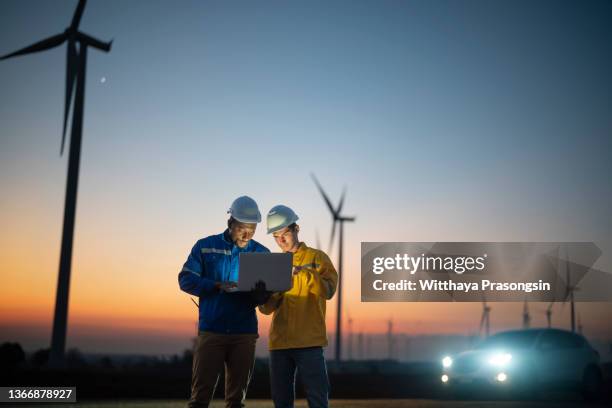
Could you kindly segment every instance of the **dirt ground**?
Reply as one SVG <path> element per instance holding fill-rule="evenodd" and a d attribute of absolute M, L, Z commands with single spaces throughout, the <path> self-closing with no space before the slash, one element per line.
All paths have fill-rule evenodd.
<path fill-rule="evenodd" d="M 449 408 L 534 408 L 564 408 L 585 407 L 598 408 L 608 407 L 607 403 L 585 403 L 581 401 L 476 401 L 446 401 L 421 399 L 369 400 L 330 400 L 330 408 Z M 86 402 L 74 404 L 46 405 L 48 407 L 58 407 L 111 408 L 182 408 L 186 407 L 186 401 L 179 401 L 175 400 L 167 401 L 161 400 L 157 401 L 142 401 Z M 271 400 L 246 400 L 246 408 L 274 408 Z M 220 400 L 216 400 L 211 404 L 211 408 L 224 408 L 224 403 Z M 297 400 L 295 408 L 307 408 L 306 400 Z"/>

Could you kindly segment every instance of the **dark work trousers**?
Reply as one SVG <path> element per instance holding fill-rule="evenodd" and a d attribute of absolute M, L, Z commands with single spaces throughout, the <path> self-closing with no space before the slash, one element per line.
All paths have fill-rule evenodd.
<path fill-rule="evenodd" d="M 322 347 L 310 347 L 308 348 L 301 348 L 274 350 L 270 351 L 270 370 L 272 398 L 276 408 L 293 408 L 295 397 L 295 383 L 296 371 L 300 374 L 303 384 L 309 408 L 328 408 L 328 401 L 329 385 L 325 361 Z"/>
<path fill-rule="evenodd" d="M 225 367 L 225 399 L 227 408 L 244 407 L 244 402 L 248 386 L 253 372 L 256 340 L 258 334 L 242 334 L 232 335 L 207 332 L 200 332 L 197 341 L 194 352 L 192 377 L 191 398 L 188 404 L 188 408 L 208 407 L 214 393 L 221 372 Z"/>

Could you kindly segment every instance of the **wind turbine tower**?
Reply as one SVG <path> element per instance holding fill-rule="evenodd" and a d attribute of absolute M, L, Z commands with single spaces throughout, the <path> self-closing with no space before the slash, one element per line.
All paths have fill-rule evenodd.
<path fill-rule="evenodd" d="M 522 325 L 523 329 L 528 329 L 530 326 L 531 319 L 528 308 L 528 304 L 526 300 L 525 299 L 524 304 L 522 318 Z"/>
<path fill-rule="evenodd" d="M 482 335 L 483 327 L 485 332 L 485 337 L 489 337 L 490 329 L 490 315 L 491 307 L 487 305 L 486 301 L 484 299 L 483 302 L 483 310 L 480 323 L 479 334 Z"/>
<path fill-rule="evenodd" d="M 341 213 L 345 197 L 346 189 L 344 189 L 339 203 L 335 209 L 314 174 L 310 174 L 312 178 L 323 198 L 332 216 L 333 220 L 330 241 L 330 248 L 333 243 L 337 224 L 339 224 L 339 238 L 338 261 L 338 276 L 337 299 L 337 310 L 335 354 L 335 359 L 338 364 L 342 360 L 342 290 L 343 268 L 343 240 L 344 222 L 354 222 L 356 217 L 345 217 Z"/>
<path fill-rule="evenodd" d="M 576 333 L 576 318 L 575 307 L 574 292 L 579 289 L 576 287 L 578 286 L 572 285 L 571 281 L 570 264 L 568 252 L 566 246 L 565 250 L 566 256 L 566 261 L 565 265 L 566 269 L 566 296 L 565 298 L 567 302 L 568 297 L 570 302 L 570 307 L 571 331 Z"/>
<path fill-rule="evenodd" d="M 387 336 L 388 350 L 388 358 L 389 360 L 393 359 L 394 353 L 394 348 L 393 327 L 393 323 L 391 319 L 389 319 L 388 324 Z"/>
<path fill-rule="evenodd" d="M 65 349 L 70 279 L 77 193 L 82 136 L 87 54 L 87 49 L 91 47 L 106 52 L 110 51 L 112 42 L 103 42 L 84 33 L 79 30 L 79 25 L 87 0 L 79 0 L 78 4 L 69 27 L 63 32 L 45 39 L 0 58 L 2 60 L 22 55 L 48 50 L 67 42 L 66 82 L 62 141 L 59 155 L 63 154 L 68 116 L 71 105 L 74 86 L 76 82 L 75 98 L 72 113 L 71 133 L 64 215 L 58 279 L 49 364 L 54 367 L 62 366 Z"/>
<path fill-rule="evenodd" d="M 553 302 L 551 302 L 547 308 L 545 312 L 547 321 L 547 327 L 550 328 L 551 328 L 552 316 L 552 312 Z"/>

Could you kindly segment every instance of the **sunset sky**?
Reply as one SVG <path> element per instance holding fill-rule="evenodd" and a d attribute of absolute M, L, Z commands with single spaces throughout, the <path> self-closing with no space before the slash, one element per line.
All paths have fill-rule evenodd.
<path fill-rule="evenodd" d="M 100 352 L 175 353 L 187 347 L 195 330 L 196 308 L 178 286 L 177 275 L 196 239 L 223 231 L 231 201 L 244 193 L 256 199 L 262 212 L 282 202 L 300 214 L 301 239 L 314 246 L 317 231 L 326 250 L 332 220 L 308 173 L 314 172 L 335 202 L 346 185 L 345 213 L 358 219 L 345 227 L 344 309 L 358 332 L 384 333 L 391 318 L 396 332 L 411 334 L 472 334 L 478 331 L 481 304 L 405 303 L 360 303 L 360 242 L 365 241 L 594 241 L 604 253 L 594 266 L 612 272 L 612 24 L 612 4 L 608 1 L 296 1 L 243 2 L 90 0 L 84 12 L 81 30 L 102 40 L 114 40 L 111 53 L 89 52 L 83 138 L 69 311 L 68 347 Z M 0 341 L 20 341 L 28 351 L 49 345 L 58 269 L 68 155 L 59 156 L 64 98 L 65 51 L 65 47 L 0 62 Z M 70 23 L 77 1 L 3 0 L 0 6 L 0 56 L 64 30 Z M 612 303 L 578 304 L 586 336 L 612 340 Z M 520 327 L 522 304 L 492 304 L 492 331 Z M 569 327 L 569 307 L 558 304 L 552 324 Z M 532 304 L 533 325 L 545 325 L 544 304 Z M 279 250 L 261 225 L 254 238 L 275 251 Z M 328 330 L 333 331 L 336 305 L 333 299 L 328 307 Z M 270 319 L 260 315 L 260 334 L 265 338 Z M 337 264 L 337 247 L 329 255 Z"/>

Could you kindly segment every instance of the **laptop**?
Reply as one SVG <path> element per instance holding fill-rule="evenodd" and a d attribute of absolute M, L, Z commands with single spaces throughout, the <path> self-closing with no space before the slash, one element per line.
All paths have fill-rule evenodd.
<path fill-rule="evenodd" d="M 263 281 L 266 285 L 266 290 L 276 292 L 281 292 L 289 290 L 292 286 L 292 253 L 240 253 L 239 258 L 239 273 L 237 291 L 249 291 L 253 289 L 258 281 Z"/>

